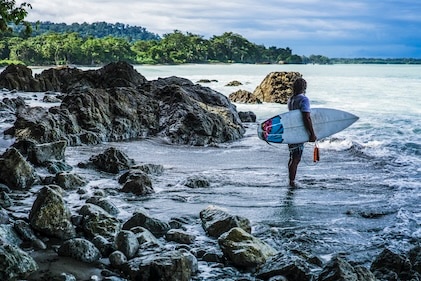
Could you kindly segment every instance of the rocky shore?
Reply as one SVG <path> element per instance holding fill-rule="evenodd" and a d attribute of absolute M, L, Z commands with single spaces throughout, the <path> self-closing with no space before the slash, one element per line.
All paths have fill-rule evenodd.
<path fill-rule="evenodd" d="M 66 147 L 71 146 L 116 141 L 126 141 L 158 137 L 173 145 L 209 146 L 240 140 L 246 130 L 235 107 L 228 98 L 208 88 L 197 85 L 186 79 L 174 77 L 148 81 L 131 66 L 121 62 L 108 65 L 96 71 L 83 71 L 72 68 L 50 69 L 33 78 L 30 69 L 20 66 L 11 66 L 0 74 L 0 86 L 10 90 L 46 92 L 46 101 L 51 100 L 61 105 L 50 107 L 29 107 L 23 98 L 4 97 L 0 104 L 0 117 L 12 124 L 3 134 L 16 141 L 0 157 L 0 280 L 272 280 L 421 280 L 421 247 L 417 246 L 404 255 L 384 249 L 368 268 L 351 262 L 339 253 L 327 262 L 304 251 L 285 251 L 275 248 L 254 235 L 248 218 L 230 212 L 219 206 L 209 206 L 197 213 L 205 239 L 189 232 L 190 225 L 196 222 L 188 218 L 177 217 L 164 221 L 151 216 L 147 210 L 140 208 L 125 219 L 118 217 L 122 210 L 108 197 L 129 194 L 138 197 L 147 197 L 155 192 L 153 182 L 164 173 L 164 166 L 148 163 L 137 163 L 122 151 L 112 147 L 92 156 L 89 161 L 77 164 L 78 169 L 100 171 L 118 183 L 114 189 L 97 187 L 89 190 L 87 179 L 74 172 L 75 168 L 66 161 Z M 206 177 L 190 176 L 182 185 L 192 189 L 207 188 L 209 183 Z M 207 263 L 212 268 L 218 268 L 217 274 L 204 277 L 199 268 L 199 263 Z M 24 215 L 13 211 L 32 195 L 35 199 Z M 67 197 L 79 197 L 80 206 L 70 206 Z"/>

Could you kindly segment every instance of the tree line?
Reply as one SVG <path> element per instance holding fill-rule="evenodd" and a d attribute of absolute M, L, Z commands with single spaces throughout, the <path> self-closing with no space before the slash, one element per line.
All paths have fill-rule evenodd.
<path fill-rule="evenodd" d="M 130 37 L 120 37 L 108 35 L 104 37 L 96 37 L 92 35 L 83 36 L 77 32 L 48 32 L 28 37 L 12 35 L 0 37 L 0 60 L 18 61 L 28 65 L 65 65 L 69 64 L 84 65 L 98 65 L 120 60 L 135 64 L 170 64 L 219 62 L 226 63 L 277 63 L 281 61 L 287 63 L 302 63 L 302 57 L 294 54 L 290 48 L 266 47 L 262 45 L 256 45 L 240 35 L 230 32 L 226 32 L 221 35 L 205 39 L 199 35 L 176 30 L 171 33 L 164 34 L 162 38 L 156 38 L 145 40 L 134 40 Z"/>

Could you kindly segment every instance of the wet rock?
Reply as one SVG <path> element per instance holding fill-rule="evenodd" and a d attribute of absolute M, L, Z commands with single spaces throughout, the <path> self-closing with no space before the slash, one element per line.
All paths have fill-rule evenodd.
<path fill-rule="evenodd" d="M 39 181 L 39 177 L 36 173 L 34 168 L 27 162 L 19 151 L 11 146 L 0 158 L 0 181 L 7 185 L 10 188 L 19 190 L 24 189 L 28 189 L 35 183 Z"/>
<path fill-rule="evenodd" d="M 224 233 L 218 238 L 218 242 L 225 256 L 235 265 L 241 267 L 251 267 L 253 268 L 266 262 L 267 259 L 276 254 L 276 250 L 264 242 L 257 238 L 253 236 L 249 233 L 238 227 L 235 227 L 228 231 Z"/>
<path fill-rule="evenodd" d="M 246 112 L 239 112 L 239 116 L 242 122 L 256 122 L 256 116 L 252 111 L 248 111 Z"/>
<path fill-rule="evenodd" d="M 151 194 L 155 192 L 152 187 L 152 182 L 150 178 L 146 173 L 139 169 L 132 169 L 122 175 L 119 179 L 119 183 L 124 183 L 121 192 L 132 193 L 139 196 Z"/>
<path fill-rule="evenodd" d="M 239 86 L 243 84 L 240 82 L 240 81 L 234 80 L 229 82 L 224 86 Z"/>
<path fill-rule="evenodd" d="M 270 72 L 264 79 L 259 86 L 257 86 L 253 93 L 255 97 L 263 102 L 272 102 L 277 103 L 286 104 L 288 99 L 293 93 L 292 87 L 295 80 L 303 75 L 298 72 Z"/>
<path fill-rule="evenodd" d="M 414 270 L 421 274 L 421 246 L 419 245 L 417 245 L 409 251 L 408 255 L 413 269 Z"/>
<path fill-rule="evenodd" d="M 38 81 L 33 77 L 31 69 L 23 65 L 19 64 L 15 65 L 16 64 L 11 64 L 4 69 L 0 74 L 0 88 L 5 88 L 10 90 L 27 91 L 40 91 L 39 81 Z"/>
<path fill-rule="evenodd" d="M 132 232 L 128 230 L 121 230 L 117 235 L 115 241 L 115 248 L 120 251 L 129 259 L 133 258 L 136 254 L 139 248 L 139 243 L 137 238 L 135 234 Z"/>
<path fill-rule="evenodd" d="M 110 263 L 112 267 L 116 268 L 120 268 L 123 264 L 127 262 L 127 258 L 124 254 L 123 252 L 119 251 L 113 251 L 109 256 Z"/>
<path fill-rule="evenodd" d="M 65 141 L 57 141 L 55 142 L 39 144 L 35 144 L 29 147 L 28 152 L 28 160 L 35 165 L 44 166 L 48 163 L 56 161 L 65 161 L 65 150 L 67 145 Z"/>
<path fill-rule="evenodd" d="M 353 266 L 345 259 L 341 257 L 337 256 L 327 263 L 320 274 L 318 278 L 319 281 L 329 281 L 344 280 L 367 281 L 377 281 L 376 277 L 367 269 L 361 266 Z"/>
<path fill-rule="evenodd" d="M 4 208 L 7 208 L 13 205 L 13 203 L 10 197 L 6 192 L 2 191 L 0 191 L 0 206 Z"/>
<path fill-rule="evenodd" d="M 1 224 L 0 227 L 0 244 L 9 244 L 18 246 L 19 245 L 23 242 L 22 241 L 17 234 L 12 224 Z"/>
<path fill-rule="evenodd" d="M 188 187 L 191 188 L 205 188 L 210 186 L 210 184 L 209 180 L 205 176 L 197 175 L 193 175 L 188 177 L 187 178 L 183 184 Z"/>
<path fill-rule="evenodd" d="M 136 165 L 131 168 L 134 170 L 140 170 L 146 173 L 147 174 L 160 176 L 164 171 L 164 169 L 163 165 L 155 164 L 143 164 L 139 165 Z"/>
<path fill-rule="evenodd" d="M 204 229 L 209 235 L 213 237 L 217 237 L 235 227 L 239 227 L 246 231 L 246 232 L 251 233 L 250 221 L 246 218 L 229 214 L 226 210 L 223 209 L 216 206 L 210 206 L 200 212 L 200 218 Z"/>
<path fill-rule="evenodd" d="M 15 230 L 19 235 L 22 240 L 31 242 L 31 245 L 35 247 L 37 249 L 41 249 L 45 250 L 47 248 L 44 242 L 37 237 L 28 223 L 22 220 L 18 220 L 16 221 L 15 221 L 13 226 Z"/>
<path fill-rule="evenodd" d="M 195 236 L 184 231 L 177 229 L 170 229 L 165 235 L 166 240 L 169 241 L 173 241 L 182 244 L 193 244 L 196 238 Z"/>
<path fill-rule="evenodd" d="M 256 277 L 265 280 L 281 276 L 287 280 L 295 280 L 306 281 L 315 280 L 315 276 L 311 273 L 312 269 L 303 259 L 291 253 L 284 254 L 280 253 L 275 256 L 267 260 L 266 263 L 261 266 L 256 273 Z M 334 280 L 340 280 L 339 278 Z"/>
<path fill-rule="evenodd" d="M 159 252 L 142 251 L 140 256 L 127 261 L 126 263 L 121 266 L 121 269 L 127 277 L 131 280 L 143 281 L 154 280 L 179 281 L 189 281 L 198 269 L 197 260 L 193 255 L 185 250 L 171 250 L 169 251 Z"/>
<path fill-rule="evenodd" d="M 94 196 L 87 199 L 86 203 L 90 203 L 96 205 L 100 207 L 106 211 L 111 215 L 114 216 L 118 215 L 120 211 L 119 210 L 117 206 L 106 198 L 98 196 Z"/>
<path fill-rule="evenodd" d="M 4 224 L 8 224 L 10 222 L 10 218 L 8 212 L 0 207 L 0 225 Z"/>
<path fill-rule="evenodd" d="M 102 257 L 107 257 L 115 250 L 114 243 L 109 241 L 105 238 L 103 236 L 97 235 L 92 240 L 92 242 L 95 246 L 100 252 Z"/>
<path fill-rule="evenodd" d="M 136 236 L 140 245 L 144 246 L 147 245 L 152 245 L 161 246 L 161 242 L 147 229 L 143 227 L 137 226 L 130 229 Z"/>
<path fill-rule="evenodd" d="M 62 196 L 62 189 L 58 186 L 50 185 L 44 187 L 39 191 L 36 199 L 32 206 L 29 216 L 30 225 L 37 231 L 38 231 L 49 237 L 56 237 L 62 239 L 67 239 L 75 237 L 75 230 L 71 222 L 71 213 Z"/>
<path fill-rule="evenodd" d="M 76 174 L 66 172 L 62 172 L 55 175 L 55 183 L 65 190 L 71 190 L 76 189 L 79 187 L 85 186 L 88 182 L 80 176 Z"/>
<path fill-rule="evenodd" d="M 0 247 L 0 280 L 19 280 L 26 279 L 30 274 L 38 269 L 38 265 L 30 255 L 22 250 L 16 246 L 11 245 L 7 244 L 2 244 Z"/>
<path fill-rule="evenodd" d="M 96 168 L 102 171 L 116 174 L 123 170 L 127 170 L 128 169 L 135 164 L 134 160 L 129 158 L 125 153 L 113 147 L 106 149 L 103 153 L 90 157 L 89 161 L 91 161 Z"/>
<path fill-rule="evenodd" d="M 92 242 L 82 238 L 74 238 L 66 241 L 59 247 L 58 252 L 58 256 L 70 257 L 74 259 L 82 262 L 91 263 L 99 260 L 101 256 L 99 251 Z"/>
<path fill-rule="evenodd" d="M 157 237 L 161 237 L 165 235 L 170 228 L 169 224 L 158 219 L 150 217 L 146 212 L 142 211 L 137 211 L 139 212 L 135 212 L 131 218 L 123 224 L 123 229 L 125 230 L 129 230 L 132 228 L 139 226 L 143 227 L 149 230 L 153 235 Z"/>
<path fill-rule="evenodd" d="M 257 104 L 261 104 L 262 102 L 255 96 L 251 92 L 244 90 L 239 90 L 229 95 L 229 99 L 233 102 L 240 103 Z"/>
<path fill-rule="evenodd" d="M 97 70 L 83 71 L 68 68 L 45 70 L 36 79 L 45 90 L 52 90 L 66 93 L 59 107 L 43 108 L 23 108 L 18 112 L 14 126 L 9 132 L 18 139 L 31 139 L 41 143 L 64 140 L 71 145 L 77 145 L 82 143 L 95 144 L 106 141 L 119 141 L 143 138 L 149 136 L 158 136 L 163 137 L 173 143 L 196 145 L 205 145 L 236 140 L 242 137 L 245 131 L 238 116 L 235 106 L 222 94 L 182 78 L 172 77 L 150 81 L 146 81 L 144 77 L 135 71 L 132 66 L 125 63 L 113 63 Z"/>
<path fill-rule="evenodd" d="M 371 265 L 370 269 L 379 280 L 411 280 L 411 276 L 414 275 L 411 262 L 408 257 L 402 254 L 397 254 L 386 248 L 378 255 Z"/>
<path fill-rule="evenodd" d="M 81 207 L 79 213 L 83 216 L 82 223 L 82 228 L 86 234 L 90 237 L 94 237 L 100 235 L 107 239 L 114 239 L 121 227 L 119 220 L 110 214 L 100 207 L 93 204 L 88 203 Z"/>

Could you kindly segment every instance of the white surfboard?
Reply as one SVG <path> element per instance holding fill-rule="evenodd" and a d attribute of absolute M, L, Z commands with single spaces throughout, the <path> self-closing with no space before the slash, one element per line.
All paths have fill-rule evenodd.
<path fill-rule="evenodd" d="M 258 134 L 259 138 L 268 142 L 289 144 L 298 143 L 303 143 L 309 141 L 309 135 L 304 125 L 301 110 L 294 110 L 277 115 L 261 123 L 258 127 Z M 327 108 L 313 108 L 311 111 L 311 117 L 315 134 L 319 140 L 332 135 L 343 130 L 351 125 L 360 118 L 348 112 L 340 110 Z"/>

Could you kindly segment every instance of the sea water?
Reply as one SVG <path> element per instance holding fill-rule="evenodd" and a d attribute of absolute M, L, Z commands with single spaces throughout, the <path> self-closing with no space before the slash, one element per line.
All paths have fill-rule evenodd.
<path fill-rule="evenodd" d="M 313 144 L 306 144 L 303 159 L 298 169 L 298 188 L 288 188 L 287 173 L 288 151 L 285 145 L 270 145 L 258 139 L 256 132 L 258 123 L 276 114 L 287 111 L 286 105 L 269 103 L 257 104 L 236 104 L 238 111 L 254 111 L 258 122 L 245 124 L 247 130 L 244 139 L 232 143 L 219 145 L 215 147 L 194 147 L 171 145 L 154 138 L 139 141 L 105 144 L 93 147 L 68 147 L 65 160 L 75 167 L 74 171 L 91 180 L 87 188 L 118 188 L 117 181 L 76 167 L 77 162 L 86 161 L 91 156 L 110 146 L 118 147 L 139 163 L 163 164 L 165 170 L 164 174 L 153 178 L 153 186 L 156 193 L 146 198 L 130 198 L 117 194 L 111 198 L 122 210 L 120 217 L 125 220 L 138 208 L 145 208 L 154 216 L 166 220 L 175 217 L 186 217 L 190 222 L 189 231 L 197 235 L 198 242 L 209 242 L 200 226 L 199 212 L 211 204 L 225 208 L 231 213 L 249 218 L 253 227 L 252 233 L 279 250 L 297 250 L 327 259 L 337 253 L 342 253 L 355 262 L 368 265 L 379 252 L 386 247 L 398 252 L 407 251 L 421 240 L 421 127 L 421 66 L 412 65 L 231 65 L 136 66 L 135 69 L 149 80 L 172 76 L 184 77 L 195 83 L 205 78 L 214 82 L 201 84 L 226 95 L 241 89 L 252 92 L 269 73 L 275 71 L 296 71 L 301 73 L 308 83 L 307 92 L 312 107 L 335 108 L 347 111 L 359 116 L 359 120 L 347 129 L 330 137 L 316 142 L 320 149 L 320 162 L 313 164 L 312 157 Z M 182 184 L 191 175 L 206 177 L 210 183 L 210 188 L 190 189 Z M 241 82 L 240 86 L 230 87 L 225 84 L 234 80 Z M 68 199 L 70 203 L 79 200 L 76 195 Z M 208 271 L 202 267 L 203 274 Z"/>

